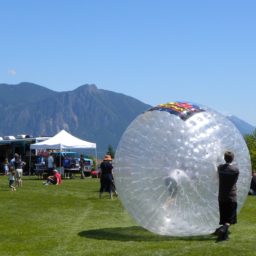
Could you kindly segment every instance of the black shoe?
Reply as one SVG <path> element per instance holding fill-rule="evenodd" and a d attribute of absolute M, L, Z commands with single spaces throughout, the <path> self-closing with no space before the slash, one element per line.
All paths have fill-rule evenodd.
<path fill-rule="evenodd" d="M 210 234 L 213 235 L 218 236 L 220 232 L 220 230 L 222 227 L 222 226 L 218 228 L 212 233 Z"/>
<path fill-rule="evenodd" d="M 229 239 L 228 234 L 228 230 L 229 226 L 225 225 L 223 225 L 219 230 L 218 237 L 216 241 L 217 242 L 225 241 Z"/>

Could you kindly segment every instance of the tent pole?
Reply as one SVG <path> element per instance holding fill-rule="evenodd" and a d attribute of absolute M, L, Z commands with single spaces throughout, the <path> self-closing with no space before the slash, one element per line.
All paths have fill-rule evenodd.
<path fill-rule="evenodd" d="M 97 147 L 95 147 L 95 151 L 96 159 L 96 171 L 98 166 L 97 159 Z"/>
<path fill-rule="evenodd" d="M 31 149 L 30 147 L 30 151 L 29 164 L 29 177 L 31 174 Z"/>
<path fill-rule="evenodd" d="M 60 145 L 60 157 L 59 162 L 60 164 L 59 169 L 60 174 L 61 172 L 61 157 L 62 149 L 62 145 Z"/>

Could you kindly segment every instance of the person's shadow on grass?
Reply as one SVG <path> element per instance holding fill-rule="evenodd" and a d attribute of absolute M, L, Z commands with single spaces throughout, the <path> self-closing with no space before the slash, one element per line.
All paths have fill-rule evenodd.
<path fill-rule="evenodd" d="M 128 241 L 171 241 L 175 240 L 192 241 L 207 241 L 216 239 L 217 238 L 212 235 L 193 236 L 185 237 L 179 237 L 165 236 L 159 235 L 152 233 L 141 227 L 137 226 L 134 226 L 130 227 L 123 227 L 109 228 L 95 229 L 82 231 L 78 233 L 79 236 L 93 239 L 104 240 Z"/>

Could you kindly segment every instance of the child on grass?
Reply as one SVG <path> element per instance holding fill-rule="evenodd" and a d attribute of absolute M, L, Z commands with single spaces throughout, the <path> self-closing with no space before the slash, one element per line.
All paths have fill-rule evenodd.
<path fill-rule="evenodd" d="M 9 169 L 8 174 L 7 172 L 9 182 L 9 186 L 11 189 L 11 191 L 16 191 L 15 184 L 14 186 L 15 182 L 15 174 L 16 174 L 15 170 L 13 166 L 12 165 Z"/>

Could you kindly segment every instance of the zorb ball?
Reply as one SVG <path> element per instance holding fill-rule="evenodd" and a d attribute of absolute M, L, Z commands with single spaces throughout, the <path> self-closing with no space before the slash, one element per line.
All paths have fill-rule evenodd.
<path fill-rule="evenodd" d="M 129 126 L 124 133 L 117 147 L 114 164 L 114 178 L 119 196 L 124 206 L 140 226 L 154 233 L 172 236 L 185 236 L 202 235 L 211 233 L 218 227 L 219 221 L 218 194 L 218 182 L 217 165 L 224 163 L 224 152 L 228 150 L 233 152 L 235 156 L 234 162 L 238 165 L 240 172 L 237 184 L 238 206 L 239 212 L 248 194 L 251 178 L 251 164 L 247 146 L 242 136 L 235 126 L 224 116 L 209 108 L 184 102 L 172 102 L 154 107 L 139 115 Z"/>

